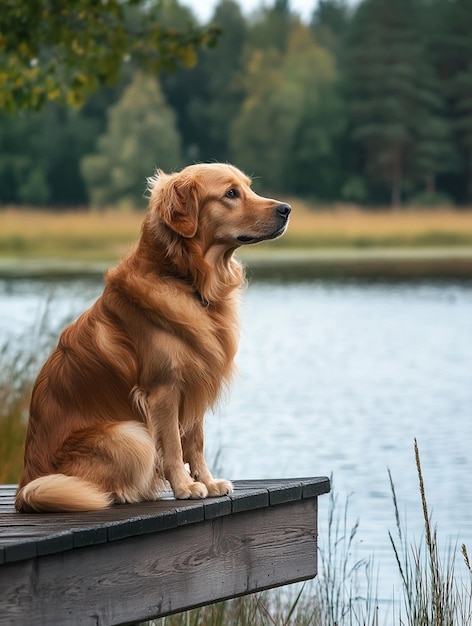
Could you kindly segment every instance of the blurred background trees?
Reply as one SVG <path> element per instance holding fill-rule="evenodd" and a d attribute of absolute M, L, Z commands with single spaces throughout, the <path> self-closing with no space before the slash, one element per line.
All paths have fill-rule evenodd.
<path fill-rule="evenodd" d="M 39 13 L 31 27 L 32 16 L 5 38 L 6 17 L 0 19 L 0 202 L 55 207 L 116 204 L 125 201 L 138 206 L 147 178 L 156 166 L 169 171 L 195 161 L 230 160 L 255 177 L 255 185 L 267 192 L 293 194 L 320 202 L 345 201 L 373 205 L 452 202 L 472 204 L 472 0 L 362 0 L 354 6 L 345 0 L 314 0 L 311 23 L 304 23 L 292 12 L 289 0 L 276 0 L 246 17 L 235 0 L 220 0 L 209 25 L 199 25 L 191 11 L 174 0 L 111 2 L 110 31 L 97 50 L 91 42 L 103 32 L 103 16 L 79 12 L 91 0 L 73 0 L 61 20 L 67 24 L 82 19 L 82 39 L 68 41 L 57 34 L 58 17 Z M 80 60 L 75 72 L 60 70 L 74 49 Z M 21 1 L 16 6 L 38 8 L 49 3 Z M 39 70 L 36 61 L 24 70 L 24 59 L 42 59 Z M 61 75 L 60 90 L 53 81 Z M 219 32 L 218 45 L 210 48 Z M 144 35 L 140 46 L 136 34 Z"/>
<path fill-rule="evenodd" d="M 97 206 L 122 203 L 139 206 L 139 199 L 144 197 L 146 186 L 146 178 L 151 175 L 157 164 L 166 171 L 177 167 L 181 164 L 180 137 L 176 127 L 175 114 L 166 102 L 157 79 L 137 72 L 124 90 L 118 102 L 107 109 L 107 122 L 106 131 L 98 137 L 96 153 L 82 157 L 81 171 L 93 205 Z"/>

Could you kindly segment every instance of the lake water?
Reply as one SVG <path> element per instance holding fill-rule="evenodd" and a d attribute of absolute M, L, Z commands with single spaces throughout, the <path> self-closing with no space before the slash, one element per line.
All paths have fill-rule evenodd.
<path fill-rule="evenodd" d="M 410 541 L 419 543 L 422 533 L 422 513 L 412 444 L 416 436 L 421 454 L 428 501 L 441 539 L 463 542 L 472 550 L 472 283 L 456 281 L 398 283 L 312 280 L 296 282 L 253 282 L 244 297 L 241 310 L 242 321 L 241 342 L 237 359 L 239 371 L 228 396 L 206 421 L 207 456 L 222 468 L 226 478 L 266 478 L 331 475 L 342 515 L 345 499 L 349 496 L 349 525 L 361 520 L 353 546 L 353 559 L 373 556 L 379 572 L 379 595 L 384 601 L 398 595 L 399 580 L 387 532 L 396 528 L 387 470 L 392 472 L 401 514 L 405 516 Z M 47 316 L 54 327 L 83 310 L 101 291 L 100 281 L 83 280 L 61 281 L 0 281 L 0 346 L 6 339 L 25 342 L 24 327 L 31 328 L 43 314 L 47 303 Z M 326 526 L 329 496 L 320 497 L 320 536 Z M 456 569 L 463 569 L 460 554 Z"/>

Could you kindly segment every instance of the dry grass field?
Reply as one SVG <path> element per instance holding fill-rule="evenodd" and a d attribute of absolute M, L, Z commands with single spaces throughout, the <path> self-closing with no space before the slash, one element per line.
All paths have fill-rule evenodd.
<path fill-rule="evenodd" d="M 138 237 L 143 214 L 136 212 L 117 212 L 113 211 L 101 212 L 76 211 L 57 213 L 45 211 L 7 209 L 0 212 L 0 256 L 9 256 L 29 258 L 57 258 L 87 260 L 112 260 L 123 254 Z"/>
<path fill-rule="evenodd" d="M 290 226 L 286 236 L 268 245 L 285 248 L 324 249 L 400 248 L 472 246 L 472 211 L 448 209 L 391 211 L 387 210 L 364 211 L 354 207 L 319 208 L 315 210 L 295 199 Z M 112 261 L 124 254 L 138 238 L 143 213 L 110 211 L 100 212 L 74 211 L 59 213 L 8 208 L 0 211 L 0 256 L 22 258 L 56 258 L 89 261 Z"/>
<path fill-rule="evenodd" d="M 321 247 L 327 248 L 340 247 L 353 248 L 395 246 L 403 247 L 463 245 L 472 245 L 472 210 L 460 211 L 449 208 L 425 210 L 412 209 L 395 211 L 386 209 L 374 211 L 362 210 L 356 207 L 341 206 L 330 210 L 325 209 L 313 210 L 309 205 L 296 201 L 293 204 L 294 211 L 289 230 L 282 241 L 286 246 Z"/>

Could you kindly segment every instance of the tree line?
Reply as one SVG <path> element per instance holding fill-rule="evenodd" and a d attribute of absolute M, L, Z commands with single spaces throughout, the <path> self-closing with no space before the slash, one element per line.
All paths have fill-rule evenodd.
<path fill-rule="evenodd" d="M 428 204 L 451 202 L 461 205 L 472 203 L 472 0 L 361 0 L 354 9 L 344 0 L 318 0 L 308 24 L 292 12 L 289 0 L 277 0 L 246 17 L 235 0 L 220 0 L 210 21 L 220 32 L 216 47 L 199 47 L 193 68 L 168 69 L 130 61 L 123 64 L 117 84 L 101 87 L 78 108 L 49 101 L 39 110 L 0 114 L 0 205 L 19 204 L 59 208 L 86 205 L 144 204 L 145 180 L 157 166 L 168 171 L 196 161 L 229 160 L 253 176 L 255 186 L 266 191 L 297 195 L 318 202 L 342 201 L 376 205 L 411 203 Z M 196 17 L 176 0 L 152 0 L 152 19 L 166 32 L 199 31 Z"/>

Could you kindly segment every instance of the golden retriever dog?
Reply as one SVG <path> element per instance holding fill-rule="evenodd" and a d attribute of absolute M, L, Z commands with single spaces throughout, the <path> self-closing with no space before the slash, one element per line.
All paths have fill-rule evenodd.
<path fill-rule="evenodd" d="M 287 229 L 290 205 L 259 196 L 251 188 L 249 178 L 232 165 L 215 163 L 190 165 L 178 173 L 166 174 L 160 171 L 149 182 L 149 205 L 137 246 L 124 261 L 106 273 L 104 291 L 95 304 L 62 332 L 58 344 L 44 365 L 33 387 L 23 472 L 16 497 L 16 509 L 21 512 L 65 512 L 99 510 L 114 504 L 156 500 L 169 482 L 176 498 L 202 498 L 232 493 L 231 481 L 213 478 L 204 459 L 204 413 L 217 402 L 222 388 L 230 382 L 238 340 L 238 301 L 244 281 L 244 271 L 233 255 L 239 246 L 277 238 Z"/>

